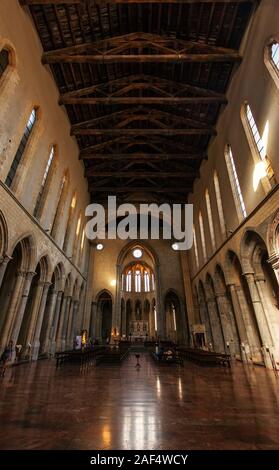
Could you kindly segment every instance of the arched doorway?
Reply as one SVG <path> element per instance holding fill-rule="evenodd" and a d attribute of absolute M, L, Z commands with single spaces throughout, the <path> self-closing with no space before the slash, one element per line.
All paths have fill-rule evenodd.
<path fill-rule="evenodd" d="M 242 275 L 243 270 L 239 259 L 235 253 L 230 250 L 227 255 L 227 274 L 230 292 L 237 319 L 238 330 L 244 350 L 244 355 L 243 357 L 253 361 L 256 363 L 262 363 L 263 360 L 261 348 L 261 340 L 253 306 L 246 277 Z"/>
<path fill-rule="evenodd" d="M 243 238 L 241 247 L 242 261 L 245 271 L 243 275 L 247 284 L 250 302 L 254 312 L 254 316 L 256 321 L 264 359 L 266 365 L 270 366 L 269 361 L 269 352 L 272 351 L 278 361 L 279 356 L 279 349 L 278 345 L 279 339 L 279 323 L 278 319 L 279 309 L 279 288 L 274 270 L 271 267 L 268 261 L 268 253 L 266 245 L 264 241 L 259 234 L 249 229 Z"/>
<path fill-rule="evenodd" d="M 14 248 L 9 262 L 6 268 L 0 290 L 0 303 L 1 307 L 0 320 L 0 348 L 1 352 L 11 338 L 16 344 L 21 323 L 21 319 L 25 309 L 27 299 L 26 292 L 29 293 L 30 283 L 32 277 L 29 271 L 35 252 L 35 246 L 32 237 L 28 236 L 19 241 Z"/>
<path fill-rule="evenodd" d="M 112 298 L 111 294 L 105 291 L 99 295 L 98 300 L 97 306 L 98 318 L 98 337 L 101 339 L 102 343 L 109 343 L 111 338 L 112 333 L 115 337 L 118 332 L 112 331 Z"/>
<path fill-rule="evenodd" d="M 19 273 L 22 263 L 22 248 L 20 242 L 15 248 L 12 254 L 12 258 L 8 264 L 4 275 L 2 284 L 0 290 L 0 303 L 1 307 L 0 320 L 0 337 L 1 349 L 5 348 L 5 340 L 8 339 L 3 337 L 3 336 L 7 319 L 16 290 L 17 280 L 18 282 Z"/>

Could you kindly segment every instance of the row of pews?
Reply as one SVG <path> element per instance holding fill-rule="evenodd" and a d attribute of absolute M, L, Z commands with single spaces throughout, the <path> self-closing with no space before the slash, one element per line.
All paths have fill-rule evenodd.
<path fill-rule="evenodd" d="M 178 350 L 179 355 L 185 359 L 196 363 L 202 366 L 217 366 L 219 365 L 227 367 L 231 367 L 231 357 L 229 354 L 221 353 L 210 351 L 200 349 L 188 348 L 179 347 Z"/>
<path fill-rule="evenodd" d="M 56 363 L 57 368 L 67 363 L 74 363 L 79 365 L 82 367 L 89 364 L 95 360 L 97 360 L 98 356 L 104 354 L 105 346 L 96 346 L 93 348 L 86 348 L 79 350 L 71 350 L 60 352 L 55 353 Z"/>
<path fill-rule="evenodd" d="M 56 358 L 56 366 L 57 368 L 67 363 L 73 363 L 77 364 L 81 367 L 88 365 L 94 362 L 97 366 L 102 363 L 113 364 L 119 364 L 126 358 L 129 353 L 129 349 L 128 345 L 121 345 L 120 347 L 102 346 L 95 346 L 92 348 L 87 348 L 80 350 L 72 350 L 60 352 L 57 352 L 55 356 Z"/>

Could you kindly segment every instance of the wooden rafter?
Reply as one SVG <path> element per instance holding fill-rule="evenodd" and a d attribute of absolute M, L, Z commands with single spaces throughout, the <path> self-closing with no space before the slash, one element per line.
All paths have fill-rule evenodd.
<path fill-rule="evenodd" d="M 71 134 L 76 136 L 93 200 L 105 200 L 107 194 L 118 194 L 120 199 L 127 200 L 132 197 L 143 199 L 185 201 L 195 178 L 199 176 L 200 163 L 207 153 L 207 147 L 211 137 L 216 135 L 215 127 L 221 106 L 227 104 L 226 92 L 234 65 L 240 61 L 238 49 L 256 0 L 146 0 L 21 0 L 20 4 L 29 6 L 30 12 L 41 39 L 44 51 L 42 61 L 49 65 L 60 92 L 59 104 L 66 106 L 71 124 Z M 239 7 L 242 2 L 246 8 Z"/>
<path fill-rule="evenodd" d="M 95 97 L 117 97 L 133 90 L 140 86 L 146 90 L 153 90 L 155 89 L 165 96 L 176 97 L 191 96 L 211 97 L 222 100 L 226 100 L 226 96 L 208 89 L 195 86 L 188 84 L 165 79 L 161 77 L 157 77 L 152 75 L 140 74 L 135 74 L 115 80 L 110 80 L 106 82 L 75 90 L 61 95 L 61 101 L 70 98 L 88 97 L 92 95 Z"/>
<path fill-rule="evenodd" d="M 147 193 L 151 191 L 154 192 L 163 193 L 168 192 L 188 194 L 186 193 L 193 189 L 189 186 L 183 185 L 183 187 L 173 186 L 160 187 L 140 186 L 138 187 L 134 186 L 111 186 L 107 187 L 103 186 L 97 187 L 94 183 L 94 186 L 89 185 L 89 190 L 94 193 L 94 192 L 98 192 L 110 194 L 127 192 L 130 193 L 131 191 L 135 193 L 140 192 Z"/>
<path fill-rule="evenodd" d="M 191 179 L 197 177 L 199 174 L 199 172 L 193 170 L 191 171 L 189 170 L 185 172 L 180 171 L 178 172 L 171 171 L 167 172 L 159 171 L 161 172 L 154 172 L 138 171 L 128 172 L 130 171 L 123 172 L 117 171 L 119 172 L 100 170 L 96 170 L 93 168 L 91 168 L 86 171 L 86 177 L 99 177 L 122 178 L 134 178 L 138 179 L 155 178 L 155 179 L 162 178 L 176 178 Z"/>
<path fill-rule="evenodd" d="M 121 135 L 128 136 L 152 136 L 156 135 L 173 136 L 201 135 L 216 135 L 216 131 L 213 127 L 201 128 L 175 129 L 171 128 L 164 128 L 152 129 L 148 128 L 144 129 L 125 129 L 127 128 L 121 129 L 116 128 L 110 129 L 103 129 L 81 128 L 77 128 L 73 130 L 73 135 L 88 136 L 117 136 Z"/>
<path fill-rule="evenodd" d="M 160 161 L 189 160 L 193 160 L 197 161 L 201 159 L 206 158 L 206 154 L 201 153 L 199 154 L 166 154 L 162 153 L 158 154 L 152 153 L 124 153 L 116 154 L 118 153 L 107 154 L 103 154 L 85 153 L 80 155 L 83 160 L 98 160 L 109 161 L 118 160 L 122 161 L 126 160 L 133 161 L 143 161 L 141 162 L 148 161 Z"/>
<path fill-rule="evenodd" d="M 45 52 L 42 57 L 43 64 L 68 63 L 87 63 L 91 64 L 98 63 L 102 64 L 107 63 L 162 63 L 173 62 L 177 63 L 198 62 L 233 62 L 241 60 L 238 52 L 232 49 L 214 46 L 196 41 L 185 41 L 161 35 L 156 35 L 139 32 L 110 38 L 109 39 L 76 45 L 69 47 Z M 143 50 L 151 52 L 142 53 Z"/>
<path fill-rule="evenodd" d="M 176 125 L 178 126 L 203 127 L 207 129 L 208 125 L 202 121 L 198 121 L 193 119 L 156 109 L 148 108 L 139 107 L 135 108 L 131 108 L 109 114 L 103 115 L 88 121 L 78 123 L 72 126 L 71 130 L 71 134 L 73 134 L 80 129 L 85 128 L 94 128 L 94 126 L 99 125 L 110 127 L 111 124 L 115 124 L 116 128 L 122 128 L 133 122 L 147 122 L 154 123 L 156 122 L 164 126 L 172 127 Z"/>

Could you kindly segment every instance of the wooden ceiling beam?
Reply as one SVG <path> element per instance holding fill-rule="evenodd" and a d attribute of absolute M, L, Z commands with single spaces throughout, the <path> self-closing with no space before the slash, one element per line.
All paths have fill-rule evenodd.
<path fill-rule="evenodd" d="M 102 64 L 138 63 L 191 63 L 226 62 L 237 62 L 241 60 L 239 53 L 235 51 L 229 51 L 225 53 L 185 53 L 163 54 L 138 54 L 108 55 L 81 54 L 73 55 L 61 52 L 44 53 L 42 59 L 43 64 L 69 63 Z"/>
<path fill-rule="evenodd" d="M 92 193 L 98 192 L 102 193 L 106 193 L 111 195 L 115 193 L 121 193 L 125 192 L 130 193 L 142 192 L 146 193 L 150 192 L 167 193 L 165 192 L 182 193 L 186 193 L 192 190 L 192 187 L 183 185 L 183 187 L 174 186 L 162 187 L 142 187 L 124 186 L 120 186 L 114 187 L 110 186 L 106 187 L 102 186 L 100 187 L 96 187 L 93 185 L 89 184 L 89 191 Z"/>
<path fill-rule="evenodd" d="M 157 179 L 164 178 L 180 178 L 189 179 L 195 178 L 199 176 L 199 172 L 194 170 L 165 172 L 159 170 L 155 172 L 143 171 L 124 171 L 126 172 L 116 170 L 112 171 L 100 170 L 95 170 L 94 168 L 86 169 L 86 177 L 98 177 L 121 178 L 131 178 L 140 179 L 153 178 Z"/>
<path fill-rule="evenodd" d="M 80 158 L 84 160 L 102 160 L 106 161 L 117 160 L 146 161 L 161 161 L 184 160 L 198 160 L 206 158 L 206 153 L 186 154 L 177 154 L 173 153 L 169 154 L 156 154 L 136 153 L 104 154 L 88 153 L 90 154 L 81 154 Z"/>
<path fill-rule="evenodd" d="M 187 95 L 191 94 L 197 96 L 210 96 L 226 100 L 226 96 L 208 89 L 199 87 L 154 76 L 145 74 L 139 75 L 134 74 L 120 79 L 112 80 L 87 87 L 78 89 L 61 95 L 61 100 L 68 98 L 76 98 L 94 94 L 95 98 L 97 94 L 101 94 L 104 97 L 112 97 L 113 93 L 110 90 L 122 90 L 128 86 L 141 84 L 150 85 L 150 87 L 156 87 L 163 91 L 167 89 L 171 96 L 181 96 L 181 94 Z"/>
<path fill-rule="evenodd" d="M 207 104 L 214 103 L 227 104 L 227 99 L 223 96 L 200 96 L 196 97 L 190 96 L 192 97 L 117 97 L 93 98 L 91 97 L 87 98 L 83 98 L 61 97 L 59 101 L 59 105 L 103 105 L 107 106 L 118 105 L 171 105 L 198 104 Z"/>
<path fill-rule="evenodd" d="M 107 129 L 85 129 L 87 128 L 74 129 L 73 135 L 88 136 L 107 136 L 105 135 L 114 136 L 152 136 L 156 135 L 173 136 L 201 135 L 216 135 L 217 133 L 215 129 L 210 127 L 205 128 L 181 129 L 164 128 L 152 129 L 128 129 L 124 128 L 118 129 L 119 128 Z"/>

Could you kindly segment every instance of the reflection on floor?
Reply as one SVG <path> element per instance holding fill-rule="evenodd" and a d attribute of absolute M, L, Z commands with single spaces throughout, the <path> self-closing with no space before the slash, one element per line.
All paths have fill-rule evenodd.
<path fill-rule="evenodd" d="M 54 361 L 45 361 L 21 366 L 8 370 L 4 379 L 0 380 L 0 449 L 159 449 L 277 449 L 279 441 L 279 380 L 274 373 L 259 367 L 244 367 L 237 363 L 231 371 L 225 368 L 202 368 L 187 362 L 182 368 L 178 366 L 157 366 L 146 356 L 141 357 L 141 368 L 137 371 L 135 357 L 131 356 L 120 366 L 91 367 L 83 374 L 74 366 L 68 366 L 56 371 Z"/>

